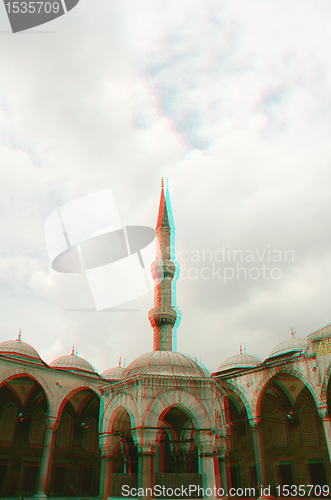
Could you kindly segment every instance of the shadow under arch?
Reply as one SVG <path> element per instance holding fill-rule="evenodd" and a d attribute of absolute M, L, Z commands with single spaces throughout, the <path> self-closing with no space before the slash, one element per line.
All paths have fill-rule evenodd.
<path fill-rule="evenodd" d="M 251 408 L 252 414 L 252 418 L 260 416 L 261 410 L 261 403 L 262 397 L 267 386 L 272 379 L 282 374 L 291 376 L 299 380 L 309 391 L 315 403 L 316 407 L 318 407 L 318 396 L 315 391 L 313 387 L 305 377 L 299 371 L 292 368 L 288 368 L 283 366 L 276 366 L 269 371 L 261 381 L 257 387 L 254 394 L 252 401 Z"/>
<path fill-rule="evenodd" d="M 157 452 L 157 462 L 156 467 L 160 482 L 168 479 L 161 474 L 175 474 L 198 473 L 199 469 L 198 456 L 198 447 L 196 441 L 196 435 L 200 429 L 196 428 L 194 418 L 192 412 L 184 405 L 179 403 L 166 408 L 159 416 L 158 423 L 158 436 L 157 441 L 158 445 Z"/>
<path fill-rule="evenodd" d="M 240 386 L 235 384 L 228 381 L 224 381 L 226 382 L 223 382 L 224 386 L 230 391 L 236 394 L 238 397 L 242 402 L 246 410 L 247 415 L 250 420 L 252 418 L 252 414 L 251 405 L 248 400 L 245 393 L 241 388 Z M 229 396 L 229 394 L 226 395 Z"/>
<path fill-rule="evenodd" d="M 17 496 L 23 494 L 32 494 L 36 493 L 43 454 L 47 422 L 47 418 L 53 411 L 42 379 L 24 371 L 14 370 L 2 377 L 0 388 L 0 454 L 2 459 L 0 463 L 1 467 L 0 486 L 2 496 L 7 497 Z"/>
<path fill-rule="evenodd" d="M 21 369 L 15 369 L 5 373 L 0 379 L 0 389 L 14 379 L 25 378 L 32 380 L 43 389 L 45 396 L 47 404 L 47 413 L 51 416 L 53 412 L 55 407 L 53 394 L 45 380 L 37 373 L 33 371 L 26 372 Z"/>
<path fill-rule="evenodd" d="M 55 408 L 57 420 L 59 420 L 64 407 L 71 398 L 78 393 L 84 391 L 91 391 L 98 399 L 100 403 L 102 400 L 101 394 L 97 391 L 95 385 L 88 383 L 80 382 L 61 391 L 60 395 L 56 399 Z"/>
<path fill-rule="evenodd" d="M 103 431 L 104 435 L 112 433 L 112 428 L 114 420 L 117 414 L 121 409 L 125 409 L 127 411 L 131 421 L 131 427 L 132 429 L 136 428 L 139 424 L 138 419 L 138 408 L 137 404 L 130 394 L 126 393 L 122 393 L 115 396 L 107 405 L 104 410 L 104 418 Z"/>
<path fill-rule="evenodd" d="M 262 461 L 265 465 L 265 476 L 264 480 L 271 488 L 271 495 L 276 495 L 282 485 L 293 485 L 297 483 L 318 485 L 327 484 L 326 472 L 329 476 L 330 464 L 326 439 L 322 421 L 318 414 L 318 410 L 316 392 L 304 376 L 296 370 L 279 367 L 274 367 L 269 375 L 262 380 L 256 396 L 256 411 L 257 423 L 256 432 L 259 436 L 259 444 L 262 455 L 267 459 Z M 303 463 L 301 457 L 305 457 Z"/>

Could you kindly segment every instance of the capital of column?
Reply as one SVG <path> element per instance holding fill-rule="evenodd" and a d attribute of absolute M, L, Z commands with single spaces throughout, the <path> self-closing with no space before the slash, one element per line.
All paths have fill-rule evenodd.
<path fill-rule="evenodd" d="M 60 422 L 58 421 L 56 417 L 48 416 L 47 415 L 45 422 L 46 429 L 51 431 L 56 432 Z"/>
<path fill-rule="evenodd" d="M 249 424 L 251 425 L 252 429 L 253 430 L 257 430 L 261 429 L 262 421 L 261 417 L 253 417 L 249 418 Z"/>
<path fill-rule="evenodd" d="M 138 429 L 132 430 L 132 436 L 136 445 L 138 448 L 138 453 L 145 454 L 154 454 L 159 440 L 159 434 L 158 429 L 140 428 L 142 429 Z"/>
<path fill-rule="evenodd" d="M 201 431 L 197 433 L 198 437 L 198 443 L 202 449 L 202 455 L 205 456 L 216 455 L 217 453 L 215 436 L 215 432 L 211 430 L 201 430 Z"/>
<path fill-rule="evenodd" d="M 327 403 L 323 403 L 325 404 L 319 405 L 317 409 L 319 415 L 322 419 L 323 420 L 331 420 L 331 416 L 329 414 Z"/>
<path fill-rule="evenodd" d="M 100 436 L 100 446 L 102 455 L 107 458 L 111 458 L 114 454 L 116 448 L 120 448 L 120 436 L 116 435 L 102 435 L 104 436 Z"/>

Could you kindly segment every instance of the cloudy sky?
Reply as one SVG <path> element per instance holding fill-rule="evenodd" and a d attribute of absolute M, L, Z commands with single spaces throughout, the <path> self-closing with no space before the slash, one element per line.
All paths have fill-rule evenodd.
<path fill-rule="evenodd" d="M 91 293 L 84 275 L 58 273 L 52 269 L 45 241 L 44 222 L 47 216 L 65 204 L 110 187 L 123 225 L 142 225 L 155 227 L 160 193 L 160 177 L 168 177 L 175 225 L 177 257 L 183 271 L 177 282 L 177 302 L 183 316 L 178 331 L 178 350 L 200 359 L 209 368 L 215 371 L 224 359 L 239 352 L 239 343 L 245 344 L 247 351 L 265 359 L 278 342 L 289 339 L 292 325 L 301 338 L 331 322 L 331 188 L 331 6 L 329 1 L 259 0 L 150 1 L 82 0 L 72 11 L 50 23 L 12 35 L 3 3 L 0 7 L 0 220 L 1 234 L 0 257 L 0 341 L 15 339 L 21 327 L 24 341 L 35 347 L 46 362 L 71 352 L 72 345 L 100 372 L 118 364 L 119 355 L 129 362 L 152 349 L 152 331 L 146 314 L 153 304 L 152 291 L 112 310 L 91 311 Z"/>

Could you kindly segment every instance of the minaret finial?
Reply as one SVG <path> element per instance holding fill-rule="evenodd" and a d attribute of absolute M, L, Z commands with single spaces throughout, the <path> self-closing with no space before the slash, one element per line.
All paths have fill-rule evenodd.
<path fill-rule="evenodd" d="M 242 354 L 242 344 L 240 344 L 240 354 Z"/>
<path fill-rule="evenodd" d="M 21 341 L 21 328 L 20 328 L 18 336 L 18 339 L 16 340 Z"/>
<path fill-rule="evenodd" d="M 75 356 L 75 353 L 74 346 L 73 344 L 71 356 Z"/>
<path fill-rule="evenodd" d="M 164 177 L 162 177 L 161 180 L 161 188 L 164 188 Z"/>

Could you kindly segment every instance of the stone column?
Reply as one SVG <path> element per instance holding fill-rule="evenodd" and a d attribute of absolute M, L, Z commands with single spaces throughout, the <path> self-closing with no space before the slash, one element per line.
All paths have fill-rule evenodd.
<path fill-rule="evenodd" d="M 132 432 L 134 440 L 138 448 L 138 489 L 144 488 L 144 496 L 139 495 L 139 498 L 143 498 L 145 500 L 150 500 L 154 497 L 155 475 L 155 457 L 157 442 L 157 429 L 145 429 L 137 429 Z"/>
<path fill-rule="evenodd" d="M 100 477 L 100 491 L 99 495 L 102 500 L 107 500 L 108 496 L 113 496 L 113 475 L 116 470 L 116 460 L 115 451 L 116 447 L 120 447 L 120 436 L 108 436 L 106 440 L 102 444 L 101 468 Z"/>
<path fill-rule="evenodd" d="M 224 497 L 228 498 L 228 488 L 227 479 L 226 464 L 226 460 L 224 451 L 223 450 L 220 452 L 219 459 L 219 466 L 220 482 L 220 486 L 224 491 Z"/>
<path fill-rule="evenodd" d="M 252 426 L 254 448 L 256 464 L 257 476 L 257 480 L 259 484 L 260 492 L 261 490 L 261 486 L 265 487 L 268 486 L 266 473 L 264 452 L 262 431 L 261 424 L 261 419 L 253 417 L 250 421 L 250 425 Z M 258 498 L 263 498 L 262 496 Z"/>
<path fill-rule="evenodd" d="M 44 443 L 41 466 L 39 476 L 37 492 L 34 496 L 34 498 L 43 499 L 47 499 L 47 495 L 49 484 L 51 469 L 53 452 L 54 448 L 55 438 L 55 434 L 59 423 L 53 417 L 48 417 L 46 421 L 46 429 Z"/>
<path fill-rule="evenodd" d="M 216 482 L 215 467 L 215 459 L 218 455 L 216 448 L 215 437 L 214 432 L 210 431 L 203 431 L 203 430 L 199 432 L 198 439 L 199 444 L 201 461 L 198 463 L 201 464 L 202 484 L 205 494 L 204 498 L 208 498 L 211 500 L 216 500 L 217 497 L 215 493 Z M 206 491 L 207 487 L 212 489 L 212 494 L 207 496 Z"/>

